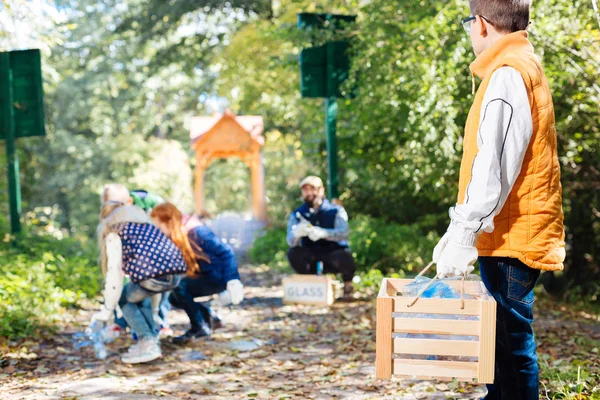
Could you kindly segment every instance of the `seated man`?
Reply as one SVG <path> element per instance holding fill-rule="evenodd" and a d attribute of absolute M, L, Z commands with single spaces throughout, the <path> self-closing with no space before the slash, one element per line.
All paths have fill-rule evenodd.
<path fill-rule="evenodd" d="M 299 274 L 317 274 L 317 261 L 323 262 L 323 273 L 341 273 L 344 283 L 344 299 L 350 299 L 353 292 L 352 280 L 356 269 L 356 264 L 349 250 L 348 238 L 349 232 L 347 213 L 341 205 L 334 204 L 325 198 L 322 180 L 315 176 L 308 176 L 300 184 L 304 204 L 291 214 L 288 221 L 287 242 L 291 248 L 288 252 L 288 258 L 292 268 Z"/>

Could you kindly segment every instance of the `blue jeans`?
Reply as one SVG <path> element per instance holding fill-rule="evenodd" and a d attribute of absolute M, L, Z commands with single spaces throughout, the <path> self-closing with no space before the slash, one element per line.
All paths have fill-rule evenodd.
<path fill-rule="evenodd" d="M 170 291 L 162 293 L 161 303 L 160 301 L 158 316 L 164 321 L 166 321 L 167 315 L 171 308 L 168 298 L 171 292 Z M 114 315 L 114 321 L 117 325 L 123 329 L 126 329 L 128 325 L 126 321 L 123 317 L 118 318 L 115 310 Z"/>
<path fill-rule="evenodd" d="M 488 393 L 485 400 L 539 400 L 539 372 L 536 353 L 536 345 L 532 328 L 534 296 L 533 288 L 540 274 L 539 270 L 531 269 L 517 259 L 511 258 L 479 257 L 479 265 L 482 279 L 486 287 L 495 299 L 497 303 L 495 374 L 494 384 L 487 385 Z"/>
<path fill-rule="evenodd" d="M 121 309 L 125 320 L 131 329 L 137 336 L 140 340 L 157 336 L 157 332 L 152 313 L 152 307 L 150 297 L 161 292 L 159 291 L 175 281 L 177 282 L 182 278 L 172 275 L 164 278 L 150 279 L 145 281 L 144 284 L 147 288 L 153 289 L 153 291 L 143 288 L 139 284 L 131 282 L 127 283 L 123 289 L 119 303 Z"/>
<path fill-rule="evenodd" d="M 170 303 L 174 306 L 183 309 L 189 317 L 192 330 L 197 329 L 203 323 L 207 323 L 211 312 L 210 308 L 206 304 L 194 302 L 194 298 L 199 297 L 208 296 L 219 293 L 226 290 L 226 282 L 216 277 L 209 275 L 205 275 L 195 279 L 186 277 L 182 279 L 178 287 L 173 290 L 169 298 Z"/>
<path fill-rule="evenodd" d="M 150 299 L 155 293 L 149 291 L 132 282 L 128 282 L 125 286 L 123 290 L 119 301 L 119 305 L 122 311 L 125 320 L 132 331 L 136 333 L 138 339 L 142 339 L 151 338 L 157 336 L 152 312 L 152 308 Z"/>

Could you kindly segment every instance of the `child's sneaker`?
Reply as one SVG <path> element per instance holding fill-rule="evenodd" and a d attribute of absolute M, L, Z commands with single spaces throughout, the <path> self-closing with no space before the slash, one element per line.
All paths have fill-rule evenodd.
<path fill-rule="evenodd" d="M 211 327 L 213 330 L 223 328 L 224 326 L 223 320 L 222 320 L 220 315 L 215 311 L 211 309 Z"/>
<path fill-rule="evenodd" d="M 158 340 L 155 338 L 145 338 L 134 344 L 129 348 L 127 353 L 123 355 L 121 359 L 123 363 L 133 364 L 140 363 L 144 363 L 152 361 L 162 357 L 162 354 Z"/>
<path fill-rule="evenodd" d="M 210 327 L 207 323 L 203 322 L 199 326 L 193 327 L 184 334 L 180 336 L 173 338 L 172 342 L 175 344 L 184 344 L 191 341 L 195 339 L 202 338 L 210 336 L 212 332 Z"/>
<path fill-rule="evenodd" d="M 168 326 L 166 326 L 161 328 L 158 334 L 158 337 L 161 338 L 172 337 L 174 334 L 173 330 Z"/>

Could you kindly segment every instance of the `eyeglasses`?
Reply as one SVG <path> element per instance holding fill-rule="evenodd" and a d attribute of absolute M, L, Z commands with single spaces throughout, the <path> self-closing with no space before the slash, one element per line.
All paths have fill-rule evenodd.
<path fill-rule="evenodd" d="M 470 17 L 466 18 L 461 21 L 462 25 L 466 32 L 470 34 L 471 30 L 472 23 L 476 18 L 476 16 L 468 16 Z M 487 22 L 492 25 L 494 25 L 494 23 L 489 20 L 489 19 L 485 17 L 480 15 L 480 19 L 481 18 Z M 532 23 L 532 21 L 529 21 L 527 25 L 529 27 Z"/>
<path fill-rule="evenodd" d="M 463 27 L 467 33 L 471 32 L 472 21 L 476 20 L 476 16 L 469 16 L 469 17 L 462 20 L 461 22 Z M 493 25 L 493 23 L 487 18 L 483 16 L 479 16 L 481 18 L 490 24 Z"/>

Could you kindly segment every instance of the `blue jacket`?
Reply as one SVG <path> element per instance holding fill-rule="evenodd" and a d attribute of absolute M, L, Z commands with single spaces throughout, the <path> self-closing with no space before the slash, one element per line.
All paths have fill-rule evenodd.
<path fill-rule="evenodd" d="M 240 279 L 237 263 L 232 249 L 218 237 L 205 224 L 191 229 L 188 233 L 188 239 L 199 246 L 210 259 L 210 264 L 200 259 L 199 264 L 201 272 L 200 278 L 207 277 L 214 281 L 226 283 L 231 280 Z"/>
<path fill-rule="evenodd" d="M 333 204 L 325 198 L 316 212 L 305 203 L 293 212 L 290 216 L 288 223 L 288 243 L 291 246 L 300 245 L 300 246 L 322 251 L 329 251 L 337 249 L 349 247 L 348 238 L 349 233 L 347 213 L 343 207 L 338 205 Z M 328 230 L 329 237 L 315 242 L 311 241 L 308 237 L 303 237 L 298 244 L 294 239 L 292 232 L 292 227 L 301 222 L 298 214 L 313 225 Z"/>

